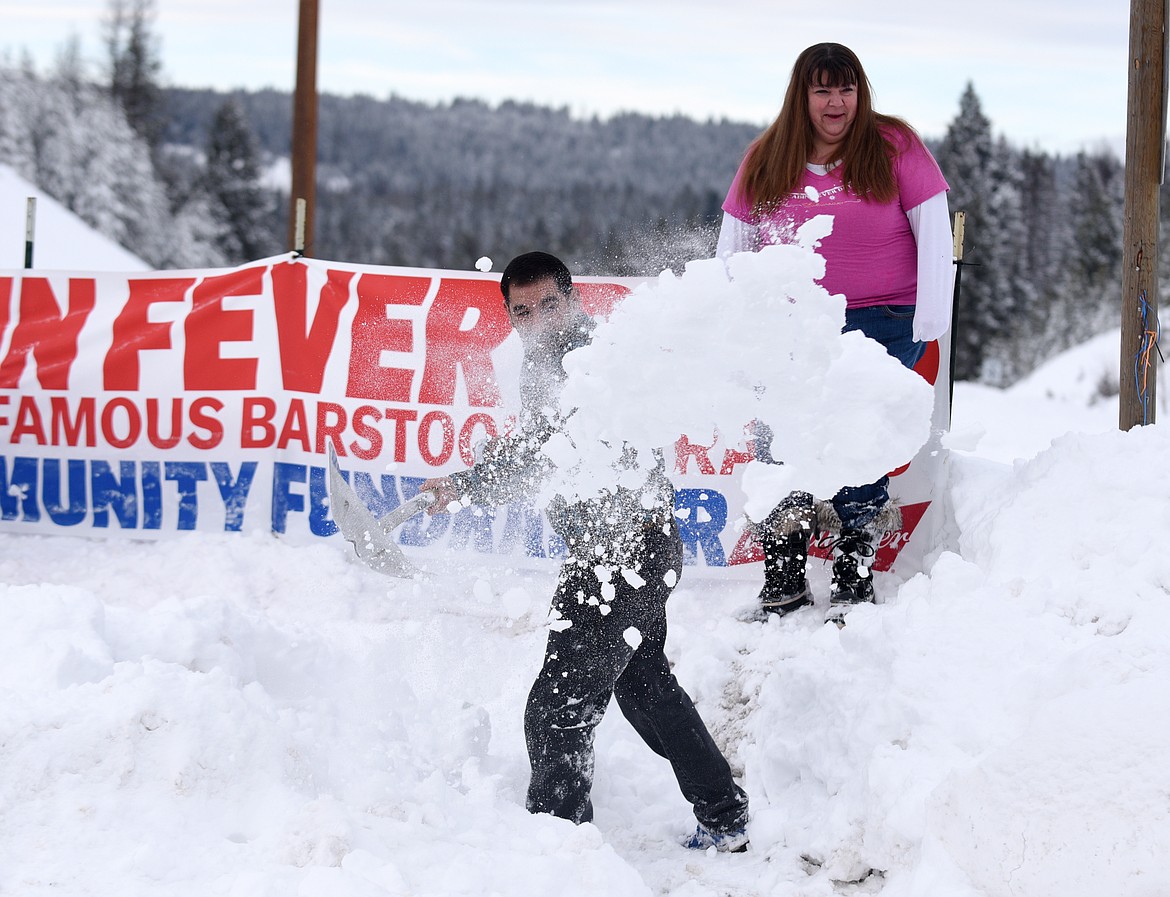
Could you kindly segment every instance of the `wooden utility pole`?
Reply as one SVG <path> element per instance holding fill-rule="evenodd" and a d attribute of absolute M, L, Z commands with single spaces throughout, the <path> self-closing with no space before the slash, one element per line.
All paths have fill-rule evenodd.
<path fill-rule="evenodd" d="M 1157 361 L 1159 187 L 1163 179 L 1166 123 L 1166 50 L 1167 0 L 1131 0 L 1130 15 L 1128 102 L 1125 173 L 1124 224 L 1119 427 L 1124 430 L 1155 422 Z"/>
<path fill-rule="evenodd" d="M 299 14 L 296 85 L 294 98 L 291 165 L 292 175 L 288 237 L 288 248 L 301 252 L 313 246 L 316 175 L 318 97 L 316 78 L 318 21 L 318 0 L 299 0 Z M 304 200 L 303 231 L 298 227 L 297 200 Z"/>

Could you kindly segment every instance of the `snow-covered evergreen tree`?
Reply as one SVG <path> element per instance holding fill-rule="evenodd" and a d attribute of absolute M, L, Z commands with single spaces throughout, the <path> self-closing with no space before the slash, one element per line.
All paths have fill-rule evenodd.
<path fill-rule="evenodd" d="M 213 212 L 223 226 L 216 245 L 230 262 L 239 263 L 271 255 L 278 251 L 269 226 L 271 211 L 270 197 L 261 187 L 259 179 L 259 152 L 256 139 L 238 102 L 230 98 L 219 107 L 211 124 L 207 147 L 205 183 Z"/>
<path fill-rule="evenodd" d="M 984 352 L 978 375 L 983 382 L 999 386 L 1007 386 L 1032 366 L 1017 354 L 1021 334 L 1025 334 L 1036 305 L 1037 292 L 1027 267 L 1026 247 L 1028 242 L 1023 205 L 1023 175 L 1017 152 L 1001 137 L 994 143 L 988 171 L 990 188 L 985 204 L 986 230 L 982 237 L 982 268 L 976 276 L 975 300 L 983 302 L 980 319 Z"/>
<path fill-rule="evenodd" d="M 124 111 L 129 125 L 153 150 L 157 145 L 165 126 L 160 80 L 162 66 L 158 40 L 152 29 L 155 12 L 154 0 L 109 0 L 107 15 L 103 23 L 108 59 L 110 92 Z"/>
<path fill-rule="evenodd" d="M 36 76 L 28 59 L 22 65 L 11 64 L 6 58 L 0 66 L 0 161 L 10 166 L 28 181 L 34 178 L 34 149 L 29 118 L 35 103 L 35 87 Z"/>
<path fill-rule="evenodd" d="M 1054 353 L 1081 342 L 1117 324 L 1120 319 L 1120 295 L 1124 194 L 1124 182 L 1122 165 L 1110 152 L 1078 153 L 1067 205 L 1071 239 L 1064 260 L 1063 288 L 1058 314 L 1053 317 L 1048 331 Z"/>
<path fill-rule="evenodd" d="M 1024 242 L 1021 248 L 1026 271 L 1032 283 L 1036 298 L 1034 321 L 1043 321 L 1058 289 L 1063 253 L 1069 243 L 1070 231 L 1057 178 L 1056 160 L 1047 153 L 1025 150 L 1016 157 L 1021 179 L 1022 213 L 1024 217 Z"/>
<path fill-rule="evenodd" d="M 992 269 L 996 262 L 996 223 L 993 213 L 992 196 L 995 190 L 993 165 L 994 147 L 990 120 L 984 115 L 973 85 L 969 82 L 960 100 L 959 113 L 949 126 L 938 152 L 938 161 L 950 187 L 949 203 L 952 210 L 966 212 L 965 262 L 981 266 L 968 269 L 963 275 L 961 299 L 955 319 L 955 374 L 957 379 L 975 379 L 980 376 L 988 343 L 1003 334 L 1004 320 L 994 290 L 998 276 L 993 280 Z"/>

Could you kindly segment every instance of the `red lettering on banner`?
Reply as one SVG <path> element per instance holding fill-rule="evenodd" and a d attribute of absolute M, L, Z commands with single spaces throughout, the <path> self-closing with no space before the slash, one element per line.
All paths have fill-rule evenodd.
<path fill-rule="evenodd" d="M 591 316 L 605 318 L 609 316 L 616 304 L 630 292 L 629 288 L 623 285 L 607 283 L 578 283 L 577 287 L 582 299 L 582 305 Z"/>
<path fill-rule="evenodd" d="M 290 262 L 272 267 L 275 319 L 279 345 L 283 385 L 287 389 L 310 393 L 320 393 L 329 356 L 336 339 L 340 315 L 348 299 L 349 284 L 354 272 L 328 270 L 311 325 L 308 320 L 307 267 L 301 264 Z"/>
<path fill-rule="evenodd" d="M 205 278 L 195 286 L 192 295 L 192 309 L 185 322 L 186 350 L 184 361 L 184 385 L 187 390 L 244 390 L 257 388 L 257 358 L 222 358 L 220 352 L 221 344 L 227 342 L 247 342 L 253 338 L 253 311 L 243 309 L 225 310 L 222 301 L 228 297 L 261 295 L 264 267 L 250 267 L 225 274 Z"/>
<path fill-rule="evenodd" d="M 148 398 L 146 402 L 147 412 L 147 434 L 149 442 L 157 449 L 171 449 L 181 440 L 182 426 L 183 404 L 182 399 L 176 398 L 171 399 L 171 434 L 164 438 L 160 432 L 160 400 L 153 398 Z"/>
<path fill-rule="evenodd" d="M 90 278 L 69 278 L 68 311 L 63 315 L 47 278 L 39 277 L 24 277 L 21 282 L 19 318 L 13 330 L 8 353 L 0 365 L 0 388 L 17 389 L 30 352 L 36 361 L 37 379 L 41 387 L 47 389 L 68 389 L 70 371 L 78 351 L 78 336 L 95 304 L 95 281 Z"/>
<path fill-rule="evenodd" d="M 137 441 L 141 431 L 141 418 L 137 408 L 131 400 L 119 397 L 112 400 L 104 406 L 101 416 L 101 429 L 103 437 L 106 443 L 116 448 L 127 448 Z M 126 429 L 127 433 L 125 437 L 118 437 L 116 430 L 115 413 L 120 409 L 124 409 L 126 417 Z"/>
<path fill-rule="evenodd" d="M 277 447 L 282 450 L 287 449 L 291 441 L 297 441 L 305 452 L 310 451 L 307 416 L 303 400 L 294 398 L 290 402 L 289 408 L 277 442 Z"/>
<path fill-rule="evenodd" d="M 90 447 L 96 446 L 95 424 L 96 402 L 93 397 L 86 397 L 78 400 L 76 417 L 70 419 L 69 398 L 62 396 L 54 396 L 50 399 L 52 445 L 66 445 L 75 447 L 81 444 L 80 435 L 85 432 L 84 445 Z"/>
<path fill-rule="evenodd" d="M 45 445 L 47 440 L 40 411 L 33 397 L 29 396 L 21 396 L 10 438 L 10 444 L 18 444 L 27 435 L 32 435 L 38 445 Z"/>
<path fill-rule="evenodd" d="M 764 560 L 762 547 L 754 535 L 751 529 L 744 529 L 727 560 L 728 566 L 735 566 Z"/>
<path fill-rule="evenodd" d="M 450 415 L 441 411 L 432 411 L 425 415 L 420 422 L 418 434 L 418 445 L 420 456 L 430 466 L 440 466 L 446 463 L 451 457 L 454 451 L 455 441 L 455 427 Z M 439 423 L 441 430 L 441 450 L 437 453 L 433 453 L 430 448 L 431 442 L 431 432 L 435 423 Z"/>
<path fill-rule="evenodd" d="M 883 533 L 878 541 L 872 569 L 878 573 L 891 569 L 898 555 L 909 541 L 931 502 L 921 502 L 901 506 L 903 526 L 899 530 Z M 763 550 L 750 528 L 744 530 L 728 559 L 728 566 L 757 562 L 763 560 Z M 828 560 L 832 557 L 833 535 L 826 531 L 814 534 L 810 540 L 809 555 Z"/>
<path fill-rule="evenodd" d="M 367 421 L 371 418 L 378 420 L 381 416 L 375 407 L 368 405 L 362 405 L 355 410 L 352 417 L 352 427 L 358 437 L 367 441 L 369 448 L 362 448 L 355 440 L 348 445 L 353 456 L 365 460 L 371 460 L 375 458 L 381 453 L 383 441 L 381 433 L 376 427 L 370 425 Z M 403 438 L 403 451 L 405 451 L 405 438 Z"/>
<path fill-rule="evenodd" d="M 319 454 L 324 454 L 326 450 L 325 443 L 326 439 L 330 439 L 336 452 L 340 455 L 344 455 L 344 449 L 342 443 L 342 435 L 347 425 L 347 414 L 344 407 L 335 403 L 319 402 L 317 408 L 315 451 Z"/>
<path fill-rule="evenodd" d="M 714 446 L 707 446 L 691 443 L 688 437 L 684 435 L 675 442 L 675 465 L 674 470 L 676 474 L 687 474 L 688 459 L 694 459 L 701 474 L 708 475 L 715 475 L 715 469 L 707 453 Z"/>
<path fill-rule="evenodd" d="M 248 449 L 269 447 L 275 442 L 276 433 L 272 421 L 276 411 L 276 404 L 274 400 L 264 397 L 249 397 L 244 400 L 242 412 L 241 441 L 241 448 Z M 261 429 L 262 434 L 259 438 L 253 435 L 257 428 Z"/>
<path fill-rule="evenodd" d="M 6 395 L 0 395 L 0 406 L 8 406 L 10 402 L 10 396 Z M 6 426 L 10 423 L 6 415 L 4 416 L 0 416 L 0 426 Z"/>
<path fill-rule="evenodd" d="M 107 390 L 136 390 L 140 388 L 140 352 L 145 349 L 172 349 L 171 323 L 151 323 L 148 319 L 150 305 L 161 302 L 182 302 L 188 289 L 196 282 L 193 278 L 160 279 L 133 279 L 129 281 L 129 291 L 126 303 L 113 324 L 111 347 L 103 362 L 103 383 Z"/>
<path fill-rule="evenodd" d="M 490 353 L 510 334 L 511 329 L 498 283 L 492 281 L 446 278 L 441 281 L 426 320 L 426 360 L 418 400 L 420 404 L 453 405 L 457 378 L 457 368 L 462 367 L 470 406 L 493 407 L 501 401 Z M 475 314 L 470 326 L 463 329 L 471 311 Z"/>
<path fill-rule="evenodd" d="M 188 437 L 188 442 L 194 447 L 200 449 L 211 449 L 217 447 L 222 441 L 224 437 L 224 427 L 216 415 L 224 409 L 224 403 L 217 399 L 209 397 L 202 397 L 197 399 L 192 403 L 190 417 L 192 424 L 207 431 L 207 436 L 201 436 L 194 434 Z M 216 414 L 209 414 L 208 409 L 213 410 Z"/>
<path fill-rule="evenodd" d="M 411 321 L 389 318 L 388 311 L 391 305 L 421 305 L 430 287 L 430 278 L 366 273 L 357 282 L 358 305 L 352 327 L 350 364 L 346 397 L 406 403 L 411 401 L 413 369 L 382 367 L 380 360 L 382 351 L 407 352 L 413 351 L 413 335 Z"/>
<path fill-rule="evenodd" d="M 395 423 L 394 441 L 394 461 L 403 464 L 406 460 L 406 448 L 407 444 L 406 433 L 406 422 L 419 419 L 417 411 L 410 409 L 396 409 L 386 408 L 385 414 L 386 419 Z"/>
<path fill-rule="evenodd" d="M 218 419 L 207 410 L 218 411 L 225 407 L 219 399 L 208 397 L 194 400 L 184 417 L 185 399 L 178 397 L 166 399 L 117 396 L 99 406 L 98 400 L 91 396 L 81 397 L 59 396 L 41 397 L 31 395 L 21 397 L 13 429 L 7 436 L 14 445 L 27 436 L 44 445 L 93 447 L 100 442 L 114 448 L 123 449 L 132 447 L 146 439 L 155 449 L 173 449 L 182 440 L 188 420 L 197 428 L 203 428 L 207 433 L 189 436 L 188 441 L 199 448 L 211 448 L 223 441 L 224 429 Z M 169 423 L 164 424 L 162 416 L 169 402 Z M 8 397 L 2 396 L 0 405 L 7 404 Z M 0 425 L 8 425 L 8 420 L 0 418 Z M 50 421 L 47 431 L 44 423 L 46 416 Z"/>
<path fill-rule="evenodd" d="M 745 451 L 740 451 L 729 448 L 725 450 L 723 460 L 719 471 L 720 475 L 733 475 L 736 464 L 746 464 L 754 459 L 754 449 L 751 447 Z"/>
<path fill-rule="evenodd" d="M 473 450 L 472 437 L 476 426 L 482 426 L 488 438 L 493 438 L 498 434 L 494 418 L 490 415 L 485 413 L 476 413 L 469 416 L 460 429 L 458 444 L 460 456 L 466 465 L 471 466 L 475 464 L 475 459 Z"/>

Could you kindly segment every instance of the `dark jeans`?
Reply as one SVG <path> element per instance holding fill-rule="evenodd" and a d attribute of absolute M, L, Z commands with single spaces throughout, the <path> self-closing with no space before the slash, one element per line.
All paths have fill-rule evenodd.
<path fill-rule="evenodd" d="M 657 530 L 646 531 L 637 574 L 645 583 L 635 589 L 616 568 L 612 572 L 613 593 L 606 598 L 592 561 L 578 561 L 570 557 L 562 568 L 553 604 L 570 627 L 550 632 L 542 669 L 531 689 L 525 715 L 525 730 L 532 771 L 526 806 L 532 812 L 545 812 L 580 823 L 592 820 L 590 794 L 594 769 L 594 733 L 613 694 L 622 712 L 648 746 L 670 762 L 680 788 L 699 821 L 713 831 L 726 832 L 742 827 L 747 821 L 747 795 L 734 783 L 729 767 L 689 698 L 672 674 L 664 650 L 667 631 L 666 602 L 672 590 L 663 579 L 672 570 L 675 583 L 682 570 L 682 542 L 675 527 L 668 536 Z"/>

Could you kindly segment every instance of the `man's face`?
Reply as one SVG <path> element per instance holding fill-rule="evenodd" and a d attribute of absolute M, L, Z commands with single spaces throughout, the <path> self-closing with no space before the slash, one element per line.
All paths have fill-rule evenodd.
<path fill-rule="evenodd" d="M 550 277 L 523 286 L 513 284 L 510 288 L 510 295 L 506 306 L 511 324 L 526 344 L 530 342 L 539 343 L 546 337 L 566 329 L 578 314 L 578 302 L 575 294 L 567 296 L 558 290 L 555 280 Z"/>

